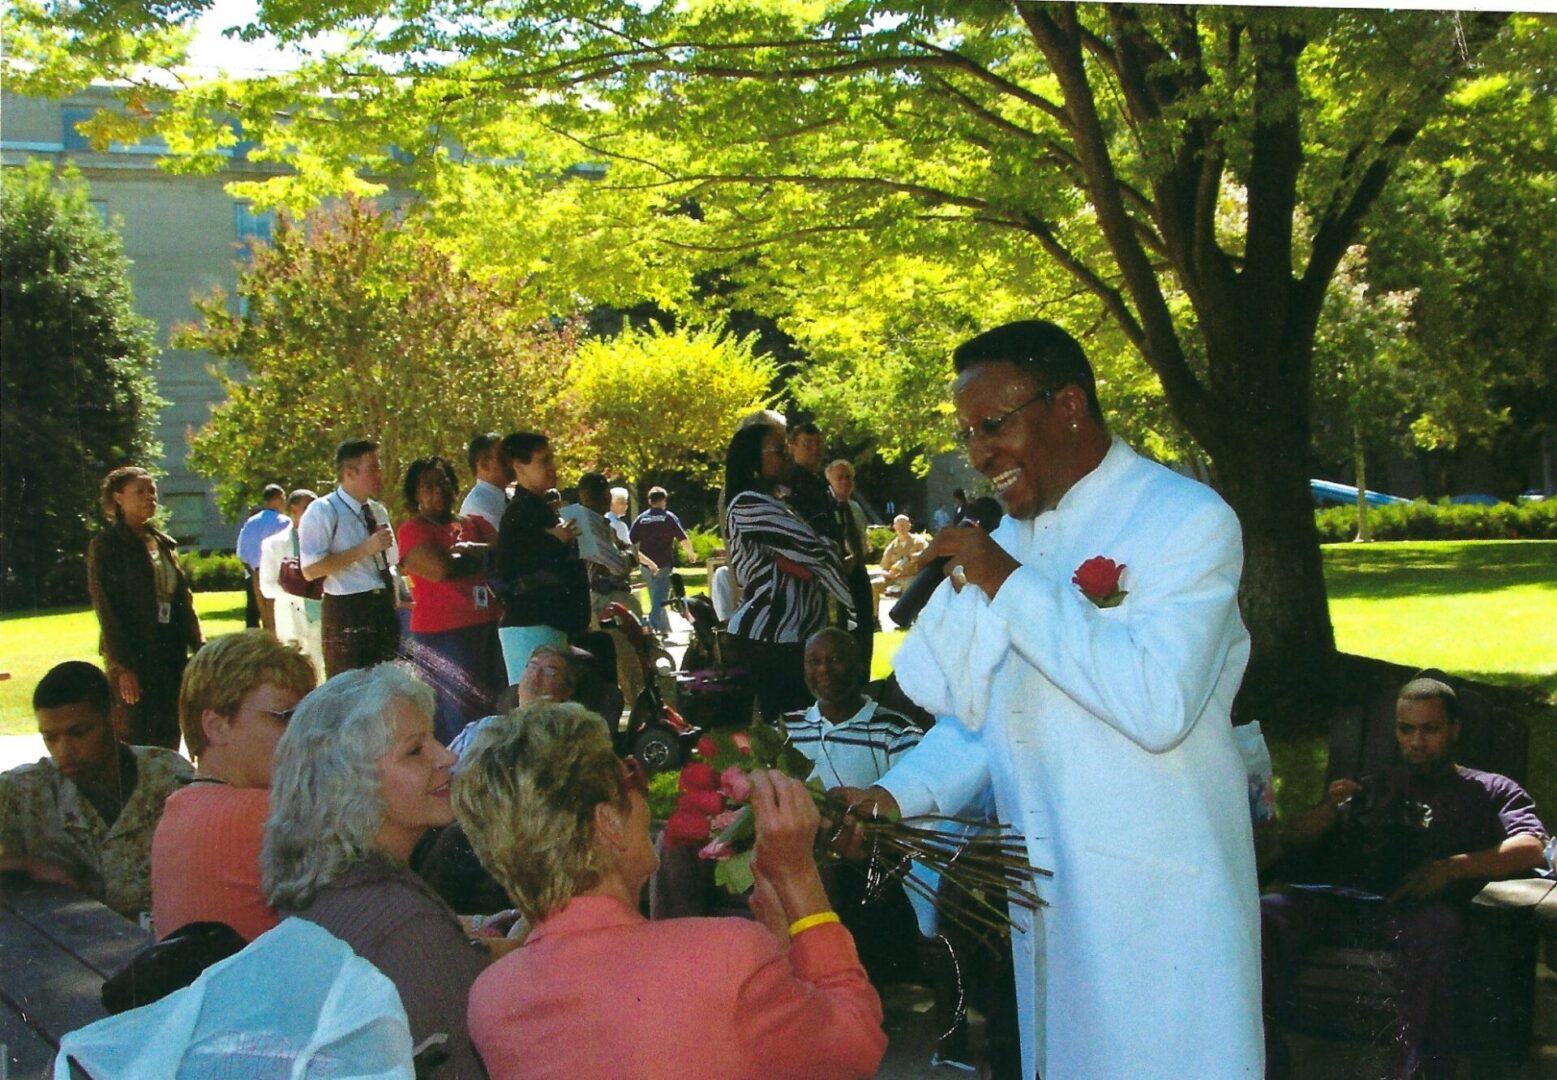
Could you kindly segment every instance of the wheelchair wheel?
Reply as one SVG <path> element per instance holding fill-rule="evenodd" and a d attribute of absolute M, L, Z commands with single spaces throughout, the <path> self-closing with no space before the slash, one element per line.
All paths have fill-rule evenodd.
<path fill-rule="evenodd" d="M 676 734 L 662 727 L 652 727 L 639 734 L 633 743 L 632 752 L 648 773 L 652 774 L 676 769 L 681 763 L 681 748 Z"/>

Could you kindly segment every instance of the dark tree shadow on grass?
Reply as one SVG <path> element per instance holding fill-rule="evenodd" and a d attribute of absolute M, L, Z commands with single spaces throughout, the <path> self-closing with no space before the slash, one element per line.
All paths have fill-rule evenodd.
<path fill-rule="evenodd" d="M 1326 548 L 1325 555 L 1327 591 L 1331 599 L 1391 599 L 1404 597 L 1492 593 L 1518 586 L 1539 585 L 1557 591 L 1557 542 L 1528 541 L 1524 542 L 1480 542 L 1434 546 L 1412 545 L 1398 548 L 1363 545 Z"/>

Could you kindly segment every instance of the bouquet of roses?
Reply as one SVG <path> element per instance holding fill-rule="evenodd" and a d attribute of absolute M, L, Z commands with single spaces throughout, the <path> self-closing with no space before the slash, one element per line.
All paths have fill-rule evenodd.
<path fill-rule="evenodd" d="M 912 862 L 918 862 L 958 886 L 972 902 L 942 913 L 978 933 L 1006 934 L 1011 921 L 1000 900 L 1032 911 L 1042 903 L 1033 888 L 1033 876 L 1048 874 L 1030 865 L 1022 839 L 999 824 L 934 815 L 911 818 L 857 818 L 870 855 L 872 877 L 883 883 L 893 879 L 935 901 L 919 878 L 906 874 Z M 700 858 L 716 861 L 715 881 L 733 894 L 745 893 L 755 883 L 751 867 L 755 835 L 749 773 L 756 769 L 774 769 L 804 781 L 812 772 L 812 761 L 788 742 L 783 730 L 756 720 L 747 730 L 712 730 L 698 741 L 693 759 L 679 772 L 679 802 L 665 825 L 665 840 L 672 846 L 698 846 Z M 806 781 L 823 814 L 824 828 L 819 837 L 819 853 L 825 857 L 825 835 L 848 817 L 850 809 L 830 798 L 817 780 Z M 945 824 L 959 826 L 958 831 L 946 831 Z"/>

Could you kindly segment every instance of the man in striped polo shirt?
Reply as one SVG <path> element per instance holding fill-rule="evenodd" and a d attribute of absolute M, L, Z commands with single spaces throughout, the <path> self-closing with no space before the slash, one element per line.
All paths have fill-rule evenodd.
<path fill-rule="evenodd" d="M 817 700 L 809 709 L 784 714 L 789 741 L 815 764 L 811 776 L 820 779 L 825 787 L 869 787 L 922 738 L 922 730 L 902 714 L 881 706 L 863 692 L 868 673 L 855 637 L 843 629 L 830 626 L 809 638 L 803 655 L 806 686 Z M 828 868 L 823 877 L 834 906 L 854 936 L 863 965 L 876 985 L 915 977 L 918 970 L 918 923 L 901 885 L 876 892 L 860 864 L 842 863 Z"/>
<path fill-rule="evenodd" d="M 783 719 L 792 744 L 815 763 L 812 775 L 821 780 L 825 788 L 870 786 L 923 737 L 923 731 L 903 715 L 883 707 L 862 692 L 868 677 L 856 639 L 846 631 L 835 627 L 820 630 L 808 640 L 803 658 L 807 689 L 817 700 L 810 708 L 787 713 Z"/>

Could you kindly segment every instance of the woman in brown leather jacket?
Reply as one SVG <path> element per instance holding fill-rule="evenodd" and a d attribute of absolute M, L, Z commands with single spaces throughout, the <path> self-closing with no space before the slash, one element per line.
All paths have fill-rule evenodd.
<path fill-rule="evenodd" d="M 178 561 L 175 541 L 150 523 L 157 509 L 157 483 L 145 469 L 128 465 L 109 472 L 102 485 L 102 509 L 109 526 L 93 538 L 88 549 L 88 589 L 101 628 L 100 647 L 116 702 L 116 721 L 126 742 L 176 749 L 181 738 L 176 707 L 183 670 L 189 654 L 204 643 L 187 579 Z"/>

